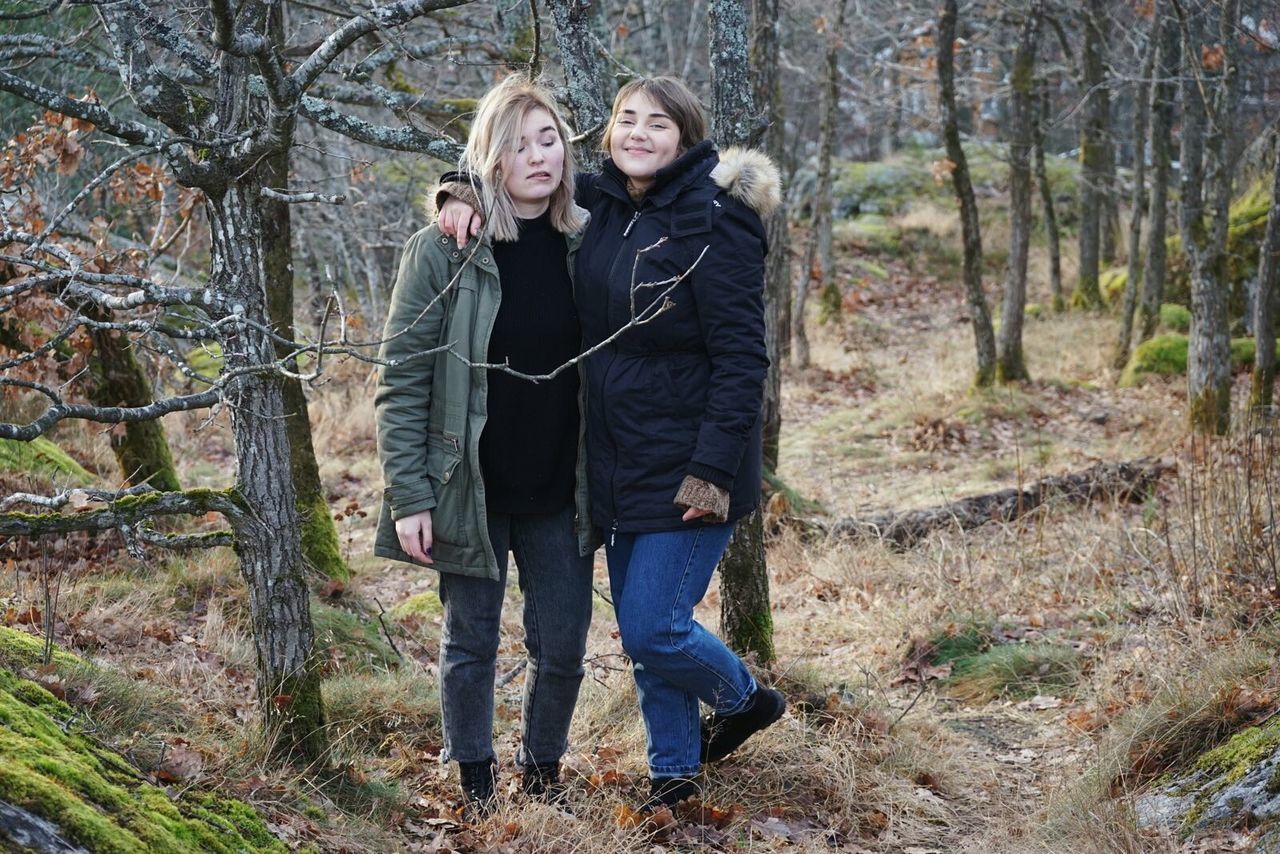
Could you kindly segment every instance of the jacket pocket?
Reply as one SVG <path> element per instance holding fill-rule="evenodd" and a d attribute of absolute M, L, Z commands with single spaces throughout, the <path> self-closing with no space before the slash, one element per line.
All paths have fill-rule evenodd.
<path fill-rule="evenodd" d="M 461 440 L 456 437 L 435 433 L 428 433 L 426 475 L 432 486 L 436 499 L 436 506 L 432 513 L 433 540 L 464 546 L 467 542 L 464 518 L 466 499 L 466 489 L 461 466 L 463 450 Z"/>

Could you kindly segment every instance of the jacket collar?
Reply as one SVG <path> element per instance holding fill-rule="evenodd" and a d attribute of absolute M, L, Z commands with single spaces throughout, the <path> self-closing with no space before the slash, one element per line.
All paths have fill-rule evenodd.
<path fill-rule="evenodd" d="M 709 174 L 719 161 L 714 141 L 708 139 L 702 141 L 678 157 L 671 163 L 657 171 L 642 203 L 660 207 L 670 204 L 685 188 Z M 629 203 L 631 199 L 626 189 L 627 176 L 609 158 L 603 164 L 600 185 L 602 190 Z"/>

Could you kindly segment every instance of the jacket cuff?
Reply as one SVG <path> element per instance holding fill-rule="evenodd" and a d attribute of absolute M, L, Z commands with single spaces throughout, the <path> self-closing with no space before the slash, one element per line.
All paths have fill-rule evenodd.
<path fill-rule="evenodd" d="M 444 181 L 436 187 L 433 196 L 435 204 L 435 212 L 437 217 L 444 204 L 451 198 L 458 200 L 468 205 L 477 211 L 481 209 L 481 202 L 474 188 L 466 181 L 457 180 L 453 181 Z"/>
<path fill-rule="evenodd" d="M 673 503 L 688 508 L 693 508 L 709 511 L 704 520 L 714 523 L 722 523 L 726 521 L 730 506 L 730 494 L 728 490 L 694 476 L 690 475 L 684 478 Z"/>
<path fill-rule="evenodd" d="M 713 466 L 691 461 L 686 470 L 687 475 L 706 481 L 726 491 L 731 490 L 735 479 L 733 475 Z"/>
<path fill-rule="evenodd" d="M 396 521 L 426 510 L 431 510 L 436 507 L 437 502 L 429 482 L 423 481 L 419 483 L 402 486 L 384 488 L 384 499 L 390 507 L 392 519 Z"/>

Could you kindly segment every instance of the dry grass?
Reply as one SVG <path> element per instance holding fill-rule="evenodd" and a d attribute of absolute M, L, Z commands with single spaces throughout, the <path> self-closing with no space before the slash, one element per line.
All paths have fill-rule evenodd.
<path fill-rule="evenodd" d="M 607 606 L 598 607 L 589 642 L 591 663 L 570 737 L 568 810 L 524 802 L 514 782 L 521 676 L 499 690 L 495 742 L 502 764 L 503 793 L 497 815 L 469 829 L 456 822 L 453 770 L 439 764 L 438 616 L 382 627 L 379 611 L 433 586 L 430 574 L 367 557 L 379 491 L 369 369 L 356 363 L 334 363 L 331 382 L 312 392 L 311 415 L 324 481 L 334 497 L 371 511 L 341 524 L 357 572 L 340 601 L 317 604 L 336 780 L 285 770 L 264 761 L 270 746 L 257 727 L 246 594 L 230 552 L 96 567 L 64 591 L 62 612 L 78 621 L 58 639 L 106 638 L 90 651 L 105 676 L 98 713 L 115 733 L 148 721 L 154 729 L 128 747 L 145 766 L 180 734 L 208 755 L 197 785 L 216 785 L 254 802 L 303 843 L 325 850 L 410 850 L 433 828 L 472 850 L 626 852 L 714 847 L 737 851 L 798 850 L 1081 852 L 1169 850 L 1178 843 L 1135 825 L 1131 800 L 1155 774 L 1186 760 L 1242 722 L 1243 698 L 1275 696 L 1266 540 L 1257 534 L 1275 519 L 1262 484 L 1275 482 L 1274 449 L 1255 437 L 1207 449 L 1182 443 L 1181 386 L 1162 382 L 1120 391 L 1109 363 L 1115 321 L 1100 315 L 1045 315 L 1028 323 L 1025 341 L 1033 383 L 985 393 L 972 392 L 973 346 L 956 282 L 941 282 L 915 306 L 875 309 L 810 331 L 815 370 L 786 378 L 781 476 L 840 515 L 924 506 L 1110 460 L 1157 454 L 1180 460 L 1181 472 L 1144 505 L 1047 506 L 1017 523 L 935 533 L 909 552 L 872 543 L 814 542 L 786 530 L 769 547 L 778 663 L 761 676 L 779 685 L 791 700 L 788 716 L 704 776 L 706 803 L 734 813 L 720 829 L 689 824 L 665 835 L 619 826 L 616 813 L 644 796 L 644 732 Z M 1037 685 L 1034 678 L 969 691 L 939 673 L 921 676 L 905 658 L 914 644 L 966 625 L 981 625 L 1001 654 L 1021 661 L 1041 645 L 1073 650 L 1070 685 Z M 167 420 L 185 483 L 225 486 L 231 447 L 227 425 L 185 414 Z M 953 212 L 921 207 L 897 221 L 946 242 L 956 240 Z M 104 437 L 84 428 L 64 436 L 77 457 L 110 472 Z M 503 670 L 521 656 L 518 593 L 511 589 L 503 626 Z M 1041 248 L 1032 257 L 1033 299 L 1048 302 Z M 714 584 L 697 616 L 709 626 L 718 622 L 719 589 Z M 31 595 L 30 582 L 0 590 L 9 603 Z M 842 381 L 872 380 L 854 399 Z M 791 840 L 770 836 L 766 825 L 790 828 Z"/>

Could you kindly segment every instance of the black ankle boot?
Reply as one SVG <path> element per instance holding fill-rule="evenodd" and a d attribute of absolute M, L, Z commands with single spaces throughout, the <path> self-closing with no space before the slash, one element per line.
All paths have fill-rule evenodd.
<path fill-rule="evenodd" d="M 558 761 L 550 764 L 542 765 L 535 763 L 523 766 L 522 788 L 525 794 L 531 798 L 548 802 L 558 802 L 563 799 L 567 791 L 565 785 L 560 782 L 560 766 Z"/>
<path fill-rule="evenodd" d="M 496 764 L 492 759 L 476 762 L 459 762 L 461 787 L 466 811 L 480 818 L 487 816 L 495 807 Z"/>
<path fill-rule="evenodd" d="M 750 736 L 774 723 L 782 716 L 786 707 L 785 698 L 780 692 L 770 688 L 758 687 L 746 708 L 737 714 L 729 715 L 712 715 L 703 721 L 701 732 L 701 761 L 705 763 L 719 761 L 734 751 Z"/>
<path fill-rule="evenodd" d="M 664 807 L 674 810 L 677 804 L 690 798 L 696 798 L 701 796 L 701 787 L 693 780 L 682 777 L 655 777 L 650 779 L 650 795 L 638 812 L 645 813 L 653 813 Z"/>

